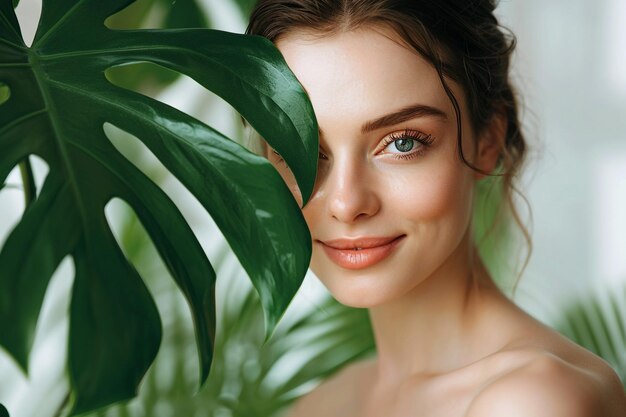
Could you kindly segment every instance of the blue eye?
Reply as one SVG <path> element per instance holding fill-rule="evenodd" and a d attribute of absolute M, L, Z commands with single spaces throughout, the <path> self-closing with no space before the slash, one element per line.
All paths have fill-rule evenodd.
<path fill-rule="evenodd" d="M 395 140 L 388 145 L 387 148 L 395 148 L 395 150 L 402 152 L 408 152 L 415 148 L 417 145 L 415 140 L 410 138 L 402 138 L 404 139 L 399 139 Z"/>
<path fill-rule="evenodd" d="M 408 159 L 422 154 L 428 146 L 430 146 L 435 139 L 431 135 L 427 135 L 417 130 L 405 129 L 404 131 L 393 133 L 384 139 L 384 148 L 383 153 L 393 154 L 395 158 Z"/>

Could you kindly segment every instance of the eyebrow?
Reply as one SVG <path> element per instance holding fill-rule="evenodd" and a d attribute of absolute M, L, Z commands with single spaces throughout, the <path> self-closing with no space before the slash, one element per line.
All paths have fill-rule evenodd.
<path fill-rule="evenodd" d="M 366 122 L 361 129 L 361 133 L 364 134 L 374 131 L 381 128 L 391 126 L 419 117 L 427 117 L 427 116 L 439 118 L 444 120 L 448 120 L 447 114 L 443 111 L 434 107 L 422 104 L 413 104 L 405 107 L 397 111 L 388 114 L 371 121 Z"/>
<path fill-rule="evenodd" d="M 361 134 L 366 134 L 381 128 L 392 126 L 419 117 L 433 117 L 441 119 L 444 121 L 448 121 L 448 116 L 444 111 L 432 106 L 421 104 L 415 104 L 404 107 L 399 110 L 393 112 L 373 120 L 365 122 L 361 128 Z M 320 127 L 319 132 L 320 137 L 325 135 Z"/>

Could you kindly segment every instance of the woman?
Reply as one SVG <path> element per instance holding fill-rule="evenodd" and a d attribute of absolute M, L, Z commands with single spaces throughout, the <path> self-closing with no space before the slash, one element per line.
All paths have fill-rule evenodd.
<path fill-rule="evenodd" d="M 493 14 L 495 6 L 491 0 L 260 0 L 253 12 L 247 33 L 263 35 L 275 43 L 310 96 L 320 127 L 320 149 L 318 175 L 313 196 L 303 210 L 313 238 L 312 269 L 337 300 L 349 306 L 369 308 L 377 349 L 377 358 L 349 366 L 297 402 L 291 416 L 493 417 L 615 417 L 626 416 L 626 396 L 614 371 L 601 359 L 559 335 L 519 309 L 494 284 L 478 254 L 471 227 L 476 184 L 491 175 L 499 175 L 506 200 L 511 201 L 512 184 L 525 154 L 525 142 L 519 128 L 517 105 L 507 74 L 514 43 L 502 33 Z M 277 153 L 267 147 L 266 156 L 275 165 L 298 200 L 302 200 L 292 174 Z"/>

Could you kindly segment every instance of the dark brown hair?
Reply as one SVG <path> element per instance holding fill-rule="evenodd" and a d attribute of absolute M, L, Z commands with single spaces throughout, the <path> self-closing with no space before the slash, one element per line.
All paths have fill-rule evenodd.
<path fill-rule="evenodd" d="M 498 201 L 487 202 L 491 216 L 490 226 L 483 231 L 478 243 L 496 229 L 496 223 L 502 222 L 505 212 L 511 215 L 522 232 L 530 250 L 531 244 L 529 234 L 523 225 L 513 200 L 513 193 L 517 191 L 514 182 L 523 163 L 526 152 L 526 143 L 520 127 L 517 99 L 509 78 L 510 59 L 516 43 L 515 37 L 499 24 L 494 14 L 495 0 L 259 0 L 252 12 L 246 33 L 264 36 L 273 42 L 295 30 L 303 30 L 319 36 L 326 36 L 356 29 L 367 24 L 391 29 L 405 42 L 433 65 L 455 110 L 458 133 L 458 154 L 463 162 L 476 171 L 496 177 L 499 189 L 495 197 Z M 470 123 L 475 133 L 480 133 L 498 112 L 506 116 L 507 124 L 505 138 L 496 170 L 491 173 L 483 172 L 468 161 L 463 154 L 460 105 L 448 84 L 448 78 L 462 87 L 466 97 Z M 484 198 L 495 198 L 490 189 Z M 498 207 L 494 212 L 494 202 Z M 524 265 L 529 261 L 527 256 Z"/>

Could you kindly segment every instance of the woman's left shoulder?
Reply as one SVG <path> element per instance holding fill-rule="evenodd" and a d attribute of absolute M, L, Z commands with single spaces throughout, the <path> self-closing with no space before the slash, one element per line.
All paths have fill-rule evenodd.
<path fill-rule="evenodd" d="M 494 417 L 498 416 L 517 417 L 624 417 L 626 413 L 626 395 L 621 382 L 611 367 L 600 359 L 584 366 L 567 361 L 555 354 L 543 351 L 524 365 L 505 373 L 486 384 L 472 400 L 465 417 Z"/>

